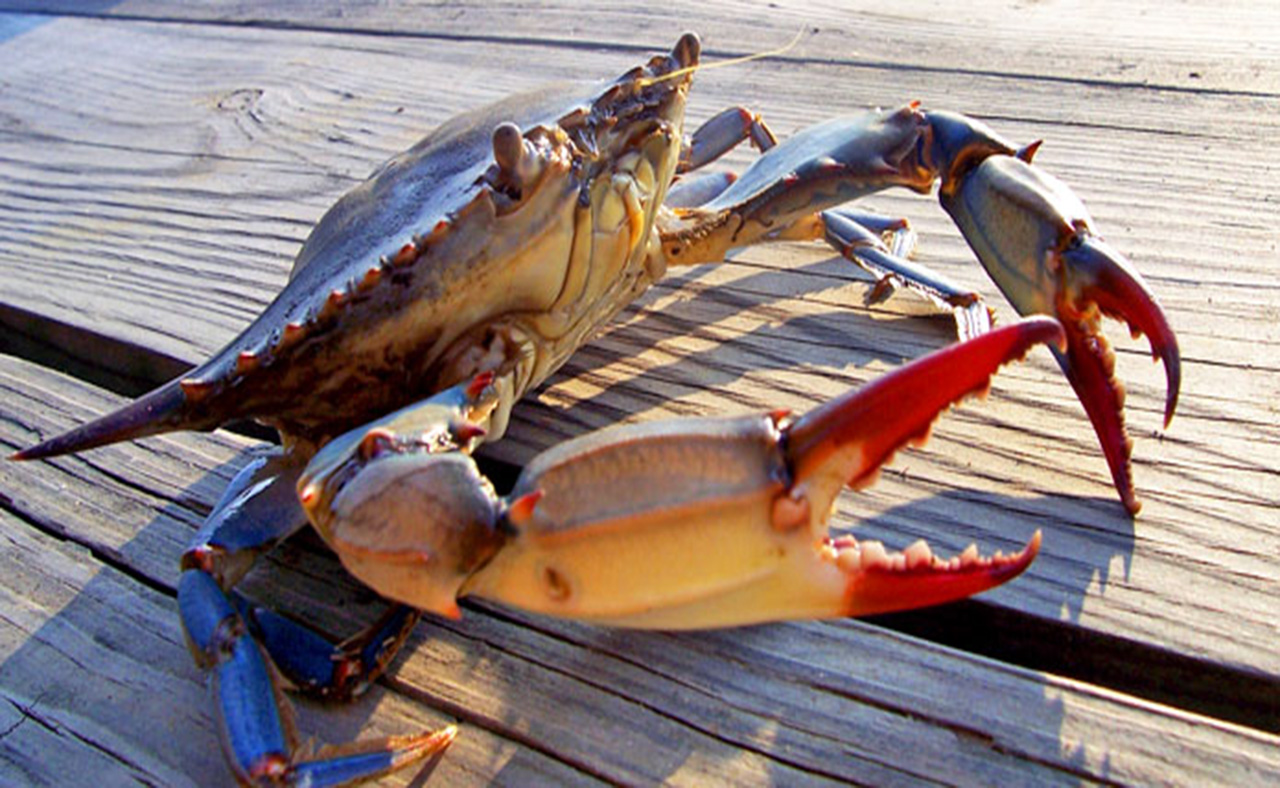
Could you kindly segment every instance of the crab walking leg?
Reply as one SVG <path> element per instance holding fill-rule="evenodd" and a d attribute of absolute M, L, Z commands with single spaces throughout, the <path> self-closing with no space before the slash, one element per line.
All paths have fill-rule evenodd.
<path fill-rule="evenodd" d="M 326 699 L 349 700 L 362 694 L 389 666 L 420 619 L 421 612 L 404 605 L 393 605 L 373 623 L 347 640 L 334 644 L 311 629 L 288 619 L 268 608 L 252 606 L 239 594 L 229 594 L 239 614 L 248 624 L 250 633 L 267 651 L 273 663 L 297 690 Z"/>
<path fill-rule="evenodd" d="M 918 244 L 918 236 L 906 218 L 889 216 L 869 211 L 845 207 L 825 211 L 824 214 L 834 214 L 859 225 L 877 236 L 885 243 L 892 254 L 902 258 L 910 258 L 914 253 Z"/>
<path fill-rule="evenodd" d="M 929 126 L 913 105 L 891 113 L 874 113 L 831 121 L 807 130 L 771 148 L 739 178 L 721 187 L 701 203 L 692 203 L 680 188 L 663 224 L 663 249 L 669 265 L 683 265 L 723 259 L 732 248 L 761 242 L 822 239 L 879 280 L 871 299 L 884 298 L 900 283 L 954 314 L 960 339 L 966 339 L 991 329 L 990 313 L 977 294 L 908 259 L 915 246 L 916 235 L 904 219 L 888 219 L 838 205 L 896 185 L 927 192 L 940 175 L 926 153 Z"/>
<path fill-rule="evenodd" d="M 319 695 L 343 697 L 357 693 L 386 666 L 418 618 L 418 612 L 397 607 L 362 636 L 335 647 L 313 632 L 266 610 L 252 609 L 241 597 L 226 591 L 248 571 L 255 556 L 272 547 L 306 522 L 297 502 L 295 487 L 300 468 L 273 451 L 256 456 L 235 478 L 184 555 L 178 593 L 181 621 L 196 664 L 208 671 L 223 747 L 237 779 L 243 783 L 336 785 L 385 773 L 425 758 L 447 746 L 454 733 L 452 727 L 419 736 L 389 738 L 321 751 L 315 759 L 302 761 L 290 708 L 279 687 L 275 668 L 281 668 L 295 685 Z"/>
<path fill-rule="evenodd" d="M 794 420 L 779 414 L 722 419 L 688 419 L 604 430 L 546 451 L 528 465 L 506 505 L 503 530 L 510 534 L 505 545 L 460 590 L 538 612 L 625 627 L 707 628 L 785 619 L 863 615 L 935 604 L 968 596 L 1007 581 L 1025 569 L 1037 553 L 1039 536 L 1015 555 L 980 558 L 972 549 L 950 560 L 937 559 L 923 542 L 893 554 L 877 543 L 828 538 L 825 524 L 841 487 L 865 485 L 894 450 L 924 437 L 937 413 L 971 393 L 984 391 L 998 366 L 1025 354 L 1035 343 L 1061 340 L 1061 327 L 1050 318 L 1028 320 L 938 352 Z"/>
<path fill-rule="evenodd" d="M 959 338 L 963 340 L 975 337 L 990 330 L 992 323 L 990 310 L 976 292 L 961 286 L 923 265 L 910 261 L 907 256 L 886 246 L 882 233 L 873 232 L 861 217 L 851 211 L 832 209 L 821 213 L 818 217 L 824 239 L 845 257 L 878 278 L 877 285 L 868 299 L 873 303 L 888 297 L 896 286 L 900 284 L 932 301 L 939 307 L 953 312 Z M 904 235 L 905 227 L 900 230 L 889 230 L 896 236 Z"/>
<path fill-rule="evenodd" d="M 295 687 L 314 695 L 332 698 L 351 698 L 361 693 L 386 667 L 418 619 L 418 612 L 395 607 L 364 631 L 338 645 L 268 609 L 253 606 L 231 590 L 248 571 L 256 559 L 307 523 L 294 491 L 301 467 L 286 460 L 277 448 L 259 453 L 239 472 L 182 557 L 182 570 L 208 575 L 229 600 L 253 637 L 267 650 L 274 663 Z"/>
<path fill-rule="evenodd" d="M 749 140 L 758 151 L 764 152 L 777 145 L 777 138 L 765 123 L 761 116 L 741 106 L 733 106 L 725 109 L 700 126 L 683 144 L 677 171 L 683 173 L 698 169 L 716 160 L 743 142 Z"/>
<path fill-rule="evenodd" d="M 671 209 L 692 208 L 702 205 L 714 199 L 732 185 L 738 177 L 730 172 L 712 172 L 710 173 L 696 173 L 680 178 L 669 187 L 664 206 Z"/>
<path fill-rule="evenodd" d="M 678 177 L 669 188 L 664 204 L 667 208 L 693 208 L 711 201 L 737 181 L 737 176 L 730 172 L 700 173 L 696 171 L 724 155 L 748 139 L 758 151 L 764 152 L 777 145 L 777 139 L 760 116 L 741 106 L 735 106 L 724 110 L 703 124 L 683 141 L 677 166 Z"/>

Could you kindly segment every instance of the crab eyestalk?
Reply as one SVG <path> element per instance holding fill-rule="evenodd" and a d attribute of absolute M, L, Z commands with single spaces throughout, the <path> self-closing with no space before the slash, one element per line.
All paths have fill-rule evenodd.
<path fill-rule="evenodd" d="M 1099 328 L 1102 315 L 1127 322 L 1133 335 L 1146 334 L 1154 357 L 1164 363 L 1167 381 L 1164 421 L 1166 429 L 1176 408 L 1181 378 L 1178 344 L 1166 318 L 1145 282 L 1121 254 L 1102 241 L 1081 201 L 1065 184 L 1029 163 L 1038 145 L 1002 152 L 991 146 L 989 133 L 980 123 L 932 112 L 929 121 L 946 132 L 934 135 L 949 140 L 946 146 L 934 144 L 937 157 L 949 157 L 939 199 L 1001 291 L 1021 315 L 1044 314 L 1056 316 L 1066 329 L 1067 348 L 1054 353 L 1095 428 L 1119 495 L 1132 516 L 1142 507 L 1135 493 L 1130 464 L 1132 444 L 1124 425 L 1125 387 L 1114 377 L 1114 354 Z M 966 122 L 973 131 L 974 145 L 962 145 Z"/>

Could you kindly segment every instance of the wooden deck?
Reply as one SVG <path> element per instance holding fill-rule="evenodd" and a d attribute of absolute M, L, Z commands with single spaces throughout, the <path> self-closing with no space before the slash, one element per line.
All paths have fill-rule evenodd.
<path fill-rule="evenodd" d="M 91 418 L 197 362 L 233 337 L 280 290 L 301 240 L 328 205 L 386 158 L 456 112 L 547 81 L 613 76 L 689 29 L 700 31 L 709 62 L 803 38 L 787 55 L 699 75 L 689 110 L 691 125 L 734 102 L 757 107 L 782 135 L 838 112 L 915 100 L 980 116 L 1015 140 L 1047 139 L 1037 161 L 1070 183 L 1160 296 L 1183 346 L 1183 402 L 1169 432 L 1160 431 L 1164 375 L 1115 324 L 1143 515 L 1124 516 L 1087 419 L 1045 351 L 1001 375 L 987 401 L 965 404 L 940 423 L 929 446 L 899 456 L 876 487 L 841 499 L 835 524 L 900 547 L 923 536 L 940 550 L 1012 548 L 1043 528 L 1042 557 L 1015 584 L 961 605 L 878 621 L 801 622 L 710 633 L 629 633 L 553 621 L 468 602 L 462 622 L 426 620 L 389 676 L 369 696 L 346 708 L 300 703 L 303 732 L 326 742 L 459 723 L 459 740 L 425 771 L 389 778 L 388 784 L 772 783 L 965 784 L 1280 784 L 1280 163 L 1280 16 L 1262 2 L 966 2 L 962 14 L 944 3 L 670 2 L 619 9 L 612 3 L 79 2 L 0 3 L 0 451 L 7 453 Z M 201 676 L 186 653 L 174 606 L 178 555 L 254 440 L 225 432 L 160 437 L 46 462 L 0 465 L 0 785 L 228 784 Z M 611 422 L 783 406 L 801 409 L 952 340 L 951 325 L 905 295 L 869 308 L 869 280 L 823 248 L 783 244 L 674 275 L 627 312 L 519 410 L 508 440 L 488 452 L 494 464 L 516 466 L 553 442 Z M 291 541 L 248 579 L 247 593 L 338 634 L 354 631 L 381 607 L 309 536 Z M 1012 314 L 933 199 L 890 193 L 869 201 L 878 211 L 909 216 L 921 231 L 921 260 L 984 293 L 1006 319 Z"/>

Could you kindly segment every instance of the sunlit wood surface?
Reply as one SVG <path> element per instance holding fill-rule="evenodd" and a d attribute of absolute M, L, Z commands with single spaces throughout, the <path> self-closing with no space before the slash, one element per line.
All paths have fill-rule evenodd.
<path fill-rule="evenodd" d="M 1157 293 L 1183 346 L 1184 394 L 1170 431 L 1161 430 L 1164 374 L 1120 325 L 1109 325 L 1126 385 L 1141 517 L 1125 516 L 1085 415 L 1046 351 L 1001 374 L 987 400 L 967 403 L 940 421 L 928 446 L 900 454 L 874 488 L 841 498 L 833 525 L 899 548 L 923 536 L 939 551 L 1012 549 L 1043 528 L 1042 557 L 1016 583 L 963 605 L 875 622 L 792 623 L 710 633 L 627 633 L 555 621 L 467 602 L 462 621 L 425 620 L 385 681 L 351 707 L 299 703 L 302 731 L 325 742 L 459 723 L 458 741 L 426 770 L 387 778 L 387 783 L 665 783 L 1276 784 L 1280 777 L 1280 178 L 1280 17 L 1266 3 L 1196 2 L 741 3 L 326 3 L 0 2 L 0 353 L 0 449 L 7 453 L 101 414 L 219 349 L 281 289 L 298 246 L 327 206 L 386 159 L 456 112 L 551 81 L 611 77 L 695 29 L 711 62 L 801 39 L 786 55 L 699 74 L 688 111 L 691 126 L 738 102 L 760 110 L 781 135 L 837 113 L 916 100 L 980 117 L 1016 141 L 1047 140 L 1036 161 L 1070 183 Z M 0 465 L 0 784 L 227 784 L 203 679 L 183 645 L 173 596 L 180 552 L 254 441 L 222 432 L 159 437 L 46 462 Z M 743 251 L 724 264 L 678 271 L 629 310 L 518 411 L 508 439 L 487 454 L 514 467 L 555 442 L 613 422 L 780 407 L 803 409 L 954 339 L 951 324 L 905 294 L 869 307 L 870 280 L 824 247 L 789 244 Z M 360 628 L 383 604 L 347 576 L 314 537 L 290 541 L 245 582 L 246 592 L 339 636 Z M 1006 321 L 1013 315 L 933 198 L 893 192 L 867 203 L 916 223 L 922 261 L 984 294 Z M 723 164 L 740 170 L 754 155 L 744 149 Z"/>

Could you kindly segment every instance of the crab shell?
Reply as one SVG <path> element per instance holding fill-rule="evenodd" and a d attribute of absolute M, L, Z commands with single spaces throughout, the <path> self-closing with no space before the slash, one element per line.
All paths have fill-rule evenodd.
<path fill-rule="evenodd" d="M 318 223 L 298 255 L 287 287 L 246 330 L 202 366 L 118 411 L 22 454 L 31 459 L 179 429 L 211 429 L 233 420 L 252 418 L 278 428 L 287 447 L 305 459 L 331 438 L 482 372 L 497 371 L 502 397 L 487 427 L 491 440 L 501 436 L 514 401 L 557 369 L 579 345 L 666 270 L 653 222 L 676 170 L 682 136 L 685 98 L 701 48 L 697 37 L 687 33 L 671 51 L 610 81 L 592 86 L 557 86 L 510 98 L 456 117 L 383 166 L 333 206 Z"/>

